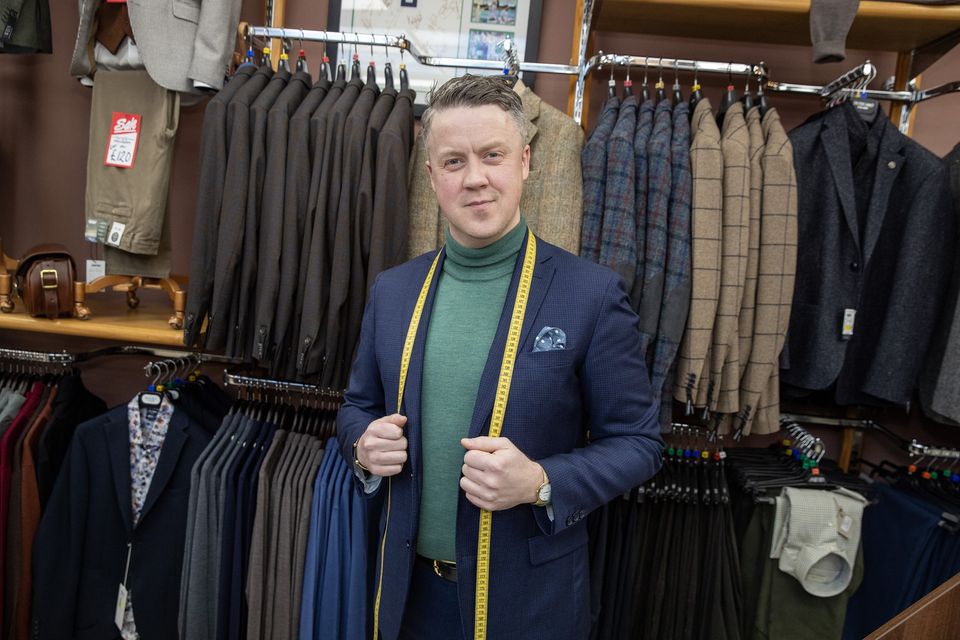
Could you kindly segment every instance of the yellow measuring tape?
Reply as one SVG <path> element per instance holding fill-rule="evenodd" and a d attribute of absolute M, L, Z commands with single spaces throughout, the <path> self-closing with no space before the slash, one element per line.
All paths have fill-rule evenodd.
<path fill-rule="evenodd" d="M 498 437 L 501 432 L 527 303 L 536 261 L 536 240 L 532 232 L 528 230 L 528 241 L 501 366 L 489 433 L 490 437 Z M 491 541 L 492 513 L 481 509 L 478 545 L 475 610 L 475 640 L 486 639 L 489 593 L 489 565 Z M 434 277 L 440 255 L 439 251 L 424 281 L 408 329 L 402 354 L 398 390 L 397 413 L 401 410 L 407 374 L 416 336 L 428 293 Z M 374 640 L 379 637 L 379 615 L 383 582 L 385 548 L 391 508 L 391 485 L 389 477 L 385 526 L 380 552 L 381 559 L 374 611 Z"/>

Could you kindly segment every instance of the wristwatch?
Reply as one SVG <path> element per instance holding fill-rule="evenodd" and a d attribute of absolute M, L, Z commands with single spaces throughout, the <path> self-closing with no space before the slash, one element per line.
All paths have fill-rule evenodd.
<path fill-rule="evenodd" d="M 369 474 L 370 470 L 365 467 L 358 459 L 357 450 L 359 442 L 359 437 L 353 444 L 353 465 L 355 469 L 360 471 L 364 474 Z"/>
<path fill-rule="evenodd" d="M 551 502 L 551 485 L 545 470 L 541 465 L 541 469 L 543 473 L 543 481 L 538 488 L 536 494 L 537 498 L 533 505 L 539 507 L 547 507 Z"/>

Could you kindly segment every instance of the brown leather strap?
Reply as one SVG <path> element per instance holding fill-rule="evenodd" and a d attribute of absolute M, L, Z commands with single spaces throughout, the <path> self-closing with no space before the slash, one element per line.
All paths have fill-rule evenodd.
<path fill-rule="evenodd" d="M 58 291 L 55 287 L 54 289 L 44 289 L 43 294 L 45 310 L 45 316 L 50 319 L 56 319 L 59 315 L 59 300 Z"/>

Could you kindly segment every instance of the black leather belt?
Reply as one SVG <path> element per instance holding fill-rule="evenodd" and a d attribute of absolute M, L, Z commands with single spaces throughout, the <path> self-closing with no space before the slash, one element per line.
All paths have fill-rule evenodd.
<path fill-rule="evenodd" d="M 452 562 L 427 558 L 418 554 L 416 557 L 417 561 L 428 565 L 436 576 L 453 583 L 457 583 L 457 572 L 456 563 Z"/>

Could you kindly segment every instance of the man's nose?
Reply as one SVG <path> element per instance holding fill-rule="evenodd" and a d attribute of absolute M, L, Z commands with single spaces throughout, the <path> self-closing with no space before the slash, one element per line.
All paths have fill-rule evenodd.
<path fill-rule="evenodd" d="M 487 185 L 487 178 L 485 168 L 482 162 L 478 160 L 472 160 L 468 162 L 467 171 L 464 184 L 466 188 L 473 189 L 481 188 Z"/>

